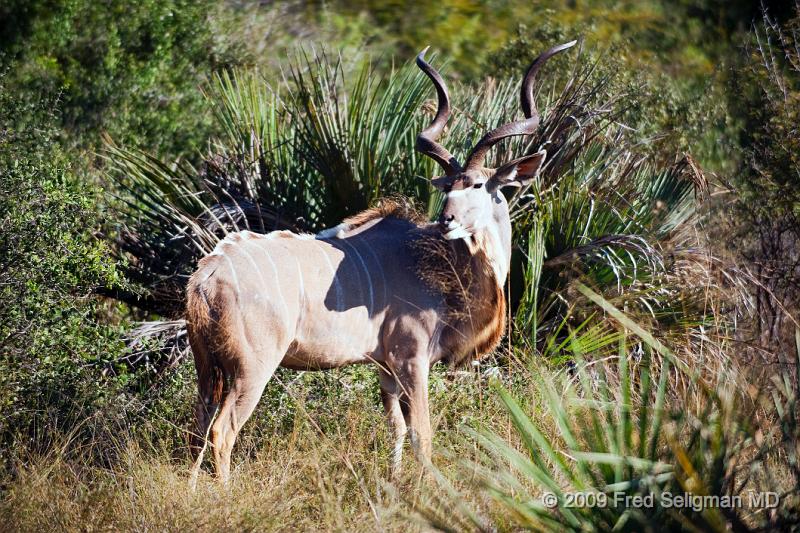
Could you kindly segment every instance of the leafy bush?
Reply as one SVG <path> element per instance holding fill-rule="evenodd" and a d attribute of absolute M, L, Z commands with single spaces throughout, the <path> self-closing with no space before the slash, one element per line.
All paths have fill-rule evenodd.
<path fill-rule="evenodd" d="M 205 112 L 199 86 L 210 73 L 249 58 L 243 49 L 236 49 L 236 40 L 222 40 L 215 31 L 217 7 L 215 2 L 182 0 L 131 2 L 93 2 L 88 0 L 26 1 L 5 4 L 0 10 L 0 19 L 7 21 L 0 33 L 0 42 L 6 62 L 15 66 L 5 82 L 8 88 L 35 98 L 60 96 L 60 121 L 68 135 L 67 144 L 91 148 L 99 146 L 101 132 L 125 140 L 129 145 L 142 146 L 173 156 L 192 153 L 204 144 L 209 134 L 209 115 Z"/>
<path fill-rule="evenodd" d="M 113 390 L 97 386 L 103 381 L 101 370 L 114 362 L 124 348 L 119 338 L 120 329 L 106 322 L 106 307 L 92 297 L 92 290 L 101 285 L 115 286 L 123 282 L 106 245 L 94 238 L 91 231 L 101 223 L 96 207 L 97 192 L 81 184 L 70 171 L 70 162 L 54 139 L 53 117 L 44 112 L 50 102 L 26 102 L 7 93 L 0 77 L 0 250 L 0 351 L 0 449 L 5 449 L 16 435 L 35 437 L 57 428 L 67 428 Z M 17 122 L 20 116 L 25 117 L 22 125 Z"/>

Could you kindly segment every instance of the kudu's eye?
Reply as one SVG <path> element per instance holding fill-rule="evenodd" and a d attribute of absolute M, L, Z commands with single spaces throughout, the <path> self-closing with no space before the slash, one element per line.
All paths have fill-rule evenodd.
<path fill-rule="evenodd" d="M 473 185 L 474 190 L 475 189 L 480 189 L 483 185 L 483 183 L 477 183 Z"/>

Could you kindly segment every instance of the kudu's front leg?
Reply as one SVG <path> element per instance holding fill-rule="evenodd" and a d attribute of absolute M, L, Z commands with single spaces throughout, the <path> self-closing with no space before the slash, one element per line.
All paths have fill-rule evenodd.
<path fill-rule="evenodd" d="M 428 390 L 429 362 L 427 358 L 418 356 L 404 361 L 398 365 L 397 376 L 400 389 L 400 405 L 409 429 L 409 433 L 412 449 L 422 463 L 430 462 L 432 450 L 431 426 L 429 412 Z"/>
<path fill-rule="evenodd" d="M 380 375 L 381 393 L 389 424 L 393 434 L 394 443 L 392 469 L 392 477 L 396 478 L 401 469 L 402 454 L 406 433 L 410 438 L 412 449 L 419 460 L 424 463 L 430 461 L 432 450 L 431 430 L 428 401 L 428 385 L 429 363 L 427 358 L 414 358 L 397 361 L 388 368 L 382 368 Z"/>
<path fill-rule="evenodd" d="M 412 449 L 417 457 L 423 464 L 430 461 L 432 449 L 431 430 L 428 402 L 428 379 L 430 362 L 421 346 L 427 346 L 427 342 L 413 342 L 405 335 L 399 341 L 386 343 L 394 346 L 394 350 L 387 351 L 387 358 L 380 368 L 379 375 L 382 398 L 394 442 L 392 462 L 392 477 L 396 478 L 401 468 L 402 454 L 406 433 L 410 437 Z"/>
<path fill-rule="evenodd" d="M 393 445 L 391 471 L 391 478 L 396 480 L 401 470 L 403 449 L 407 430 L 406 420 L 400 402 L 401 389 L 394 373 L 385 367 L 381 367 L 379 371 L 379 378 L 382 400 L 385 410 L 389 427 L 393 440 Z"/>

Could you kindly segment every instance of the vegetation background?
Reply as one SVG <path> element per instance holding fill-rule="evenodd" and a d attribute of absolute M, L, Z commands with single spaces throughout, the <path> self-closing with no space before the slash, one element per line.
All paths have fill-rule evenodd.
<path fill-rule="evenodd" d="M 385 0 L 327 2 L 4 0 L 0 9 L 0 516 L 9 529 L 213 529 L 519 529 L 721 529 L 798 528 L 800 476 L 797 415 L 800 281 L 800 8 L 790 2 L 657 0 L 491 1 L 447 0 L 429 5 Z M 209 482 L 194 496 L 183 490 L 195 383 L 180 324 L 181 282 L 199 255 L 223 232 L 253 222 L 311 230 L 328 226 L 390 194 L 408 194 L 433 213 L 438 201 L 423 179 L 436 171 L 410 149 L 433 94 L 408 61 L 430 44 L 457 100 L 447 142 L 462 153 L 484 130 L 515 113 L 515 82 L 529 61 L 548 46 L 581 37 L 581 52 L 551 62 L 538 97 L 547 117 L 535 142 L 554 142 L 557 162 L 515 207 L 516 255 L 510 288 L 515 320 L 503 347 L 479 368 L 455 373 L 438 368 L 431 384 L 439 453 L 427 478 L 412 461 L 404 478 L 388 483 L 387 443 L 375 378 L 367 367 L 322 373 L 278 373 L 234 455 L 241 464 L 229 494 Z M 779 510 L 691 511 L 608 509 L 543 509 L 540 493 L 590 489 L 735 494 L 765 488 L 781 493 Z M 496 159 L 538 147 L 515 143 L 493 154 Z M 244 206 L 230 212 L 229 196 Z"/>

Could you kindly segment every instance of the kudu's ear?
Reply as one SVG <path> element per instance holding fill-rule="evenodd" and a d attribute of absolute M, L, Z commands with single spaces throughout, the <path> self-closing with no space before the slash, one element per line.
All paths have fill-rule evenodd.
<path fill-rule="evenodd" d="M 534 154 L 520 158 L 507 163 L 498 168 L 495 173 L 489 180 L 486 186 L 489 191 L 498 190 L 506 186 L 511 186 L 520 187 L 525 185 L 537 175 L 545 160 L 546 156 L 546 150 L 541 150 Z"/>

